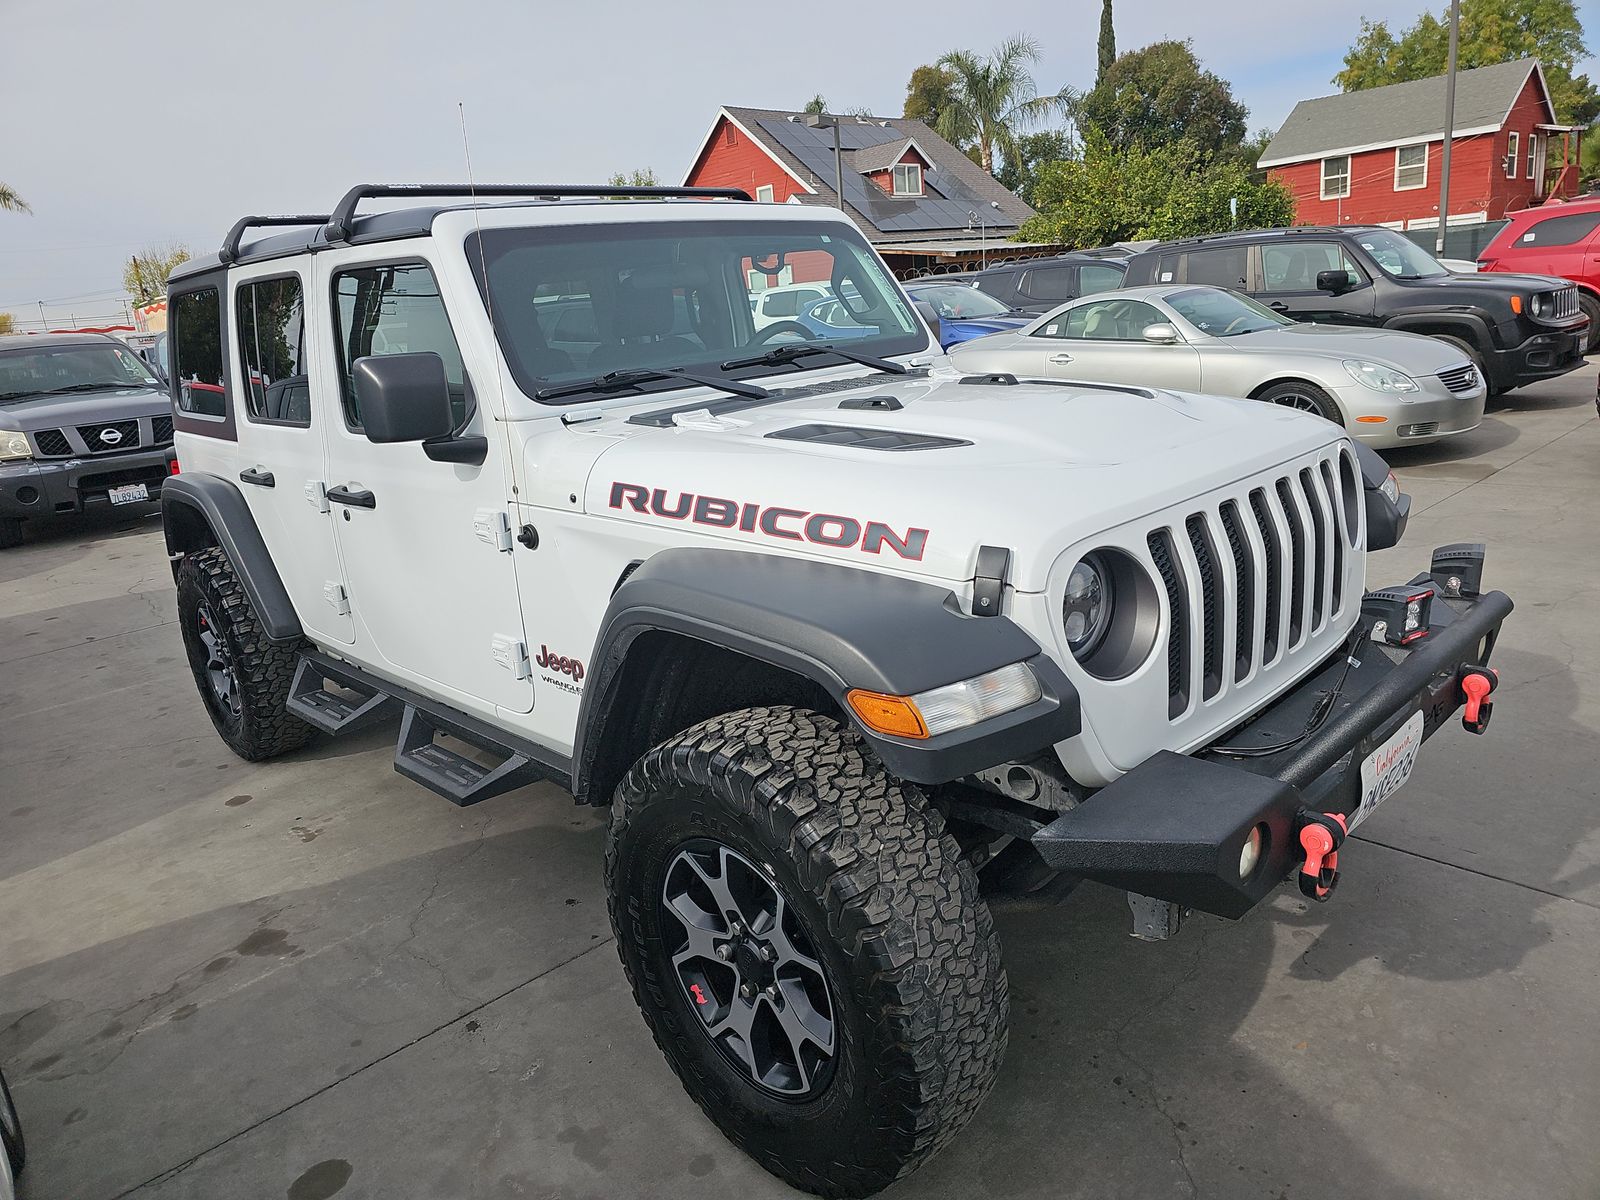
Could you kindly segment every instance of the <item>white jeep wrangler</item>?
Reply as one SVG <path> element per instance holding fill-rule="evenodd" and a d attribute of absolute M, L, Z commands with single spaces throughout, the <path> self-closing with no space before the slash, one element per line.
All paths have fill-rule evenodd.
<path fill-rule="evenodd" d="M 1237 918 L 1292 875 L 1317 900 L 1332 892 L 1343 834 L 1406 780 L 1420 744 L 1465 703 L 1465 724 L 1482 731 L 1495 678 L 1486 663 L 1510 600 L 1481 590 L 1482 547 L 1446 546 L 1410 584 L 1365 594 L 1365 551 L 1397 540 L 1409 508 L 1381 461 L 1321 418 L 1245 401 L 1133 388 L 961 376 L 854 225 L 833 210 L 752 204 L 742 192 L 672 189 L 362 186 L 326 215 L 241 219 L 217 256 L 187 264 L 171 279 L 172 385 L 180 469 L 161 496 L 189 662 L 218 732 L 239 756 L 260 760 L 371 722 L 399 718 L 396 770 L 463 806 L 544 778 L 611 812 L 604 868 L 621 960 L 650 1029 L 689 1093 L 732 1140 L 782 1179 L 824 1195 L 868 1195 L 916 1167 L 969 1120 L 993 1082 L 1006 1040 L 1007 984 L 985 895 L 1046 892 L 1087 877 L 1128 891 L 1137 935 L 1166 937 L 1189 908 Z M 752 319 L 762 289 L 806 281 L 832 294 L 871 335 L 832 345 L 798 322 Z M 411 207 L 356 216 L 364 200 L 399 198 Z"/>

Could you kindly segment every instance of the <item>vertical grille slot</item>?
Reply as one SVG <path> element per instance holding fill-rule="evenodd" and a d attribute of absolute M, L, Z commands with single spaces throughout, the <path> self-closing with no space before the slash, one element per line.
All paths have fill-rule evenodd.
<path fill-rule="evenodd" d="M 1303 613 L 1304 609 L 1306 568 L 1305 557 L 1305 531 L 1298 508 L 1293 501 L 1288 479 L 1280 478 L 1276 484 L 1276 490 L 1289 532 L 1290 545 L 1289 632 L 1289 649 L 1299 646 L 1304 632 Z"/>
<path fill-rule="evenodd" d="M 1330 616 L 1337 616 L 1343 609 L 1344 544 L 1347 534 L 1341 527 L 1340 513 L 1342 508 L 1339 489 L 1336 483 L 1332 466 L 1325 460 L 1320 463 L 1320 471 L 1330 512 L 1330 539 L 1332 554 L 1332 603 Z"/>
<path fill-rule="evenodd" d="M 1324 622 L 1324 599 L 1327 581 L 1328 537 L 1327 517 L 1310 468 L 1304 468 L 1298 473 L 1312 530 L 1312 617 L 1311 628 L 1313 632 L 1321 628 Z"/>
<path fill-rule="evenodd" d="M 156 416 L 152 422 L 152 439 L 154 444 L 159 445 L 170 444 L 173 440 L 173 418 L 169 416 Z"/>
<path fill-rule="evenodd" d="M 1280 651 L 1279 638 L 1282 610 L 1282 593 L 1280 565 L 1282 550 L 1276 526 L 1271 517 L 1263 490 L 1255 489 L 1250 494 L 1249 500 L 1265 550 L 1265 622 L 1263 652 L 1263 667 L 1276 661 Z"/>
<path fill-rule="evenodd" d="M 1169 719 L 1176 719 L 1187 709 L 1189 684 L 1188 631 L 1190 619 L 1187 599 L 1180 584 L 1175 551 L 1169 530 L 1161 529 L 1150 533 L 1147 538 L 1147 545 L 1167 596 L 1171 615 L 1167 641 L 1167 660 L 1169 683 Z"/>
<path fill-rule="evenodd" d="M 1210 533 L 1203 515 L 1197 513 L 1189 516 L 1185 526 L 1198 568 L 1201 586 L 1200 610 L 1201 614 L 1200 639 L 1202 651 L 1202 698 L 1208 700 L 1219 693 L 1222 680 L 1222 661 L 1226 599 L 1223 594 Z"/>
<path fill-rule="evenodd" d="M 1244 679 L 1251 668 L 1254 650 L 1253 625 L 1255 589 L 1254 563 L 1242 529 L 1239 508 L 1236 501 L 1229 500 L 1221 506 L 1220 515 L 1232 558 L 1237 586 L 1234 680 L 1238 682 Z"/>

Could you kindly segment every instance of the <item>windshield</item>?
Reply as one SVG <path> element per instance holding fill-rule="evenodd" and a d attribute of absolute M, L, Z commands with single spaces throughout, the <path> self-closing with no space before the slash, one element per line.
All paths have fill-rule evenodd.
<path fill-rule="evenodd" d="M 976 318 L 1007 315 L 1012 312 L 1010 307 L 975 287 L 956 284 L 943 284 L 907 288 L 912 299 L 929 303 L 941 319 Z"/>
<path fill-rule="evenodd" d="M 467 238 L 467 255 L 476 274 L 479 268 L 478 237 L 487 266 L 489 298 L 498 340 L 521 390 L 530 395 L 619 371 L 672 370 L 737 378 L 772 372 L 771 365 L 722 368 L 723 363 L 792 343 L 838 344 L 862 355 L 889 356 L 926 349 L 927 334 L 876 257 L 858 234 L 835 223 L 701 221 L 486 230 Z M 837 356 L 822 354 L 791 359 L 788 371 L 838 366 Z M 687 382 L 668 377 L 643 390 L 664 390 Z"/>
<path fill-rule="evenodd" d="M 1388 275 L 1400 279 L 1417 279 L 1447 276 L 1450 272 L 1419 246 L 1405 237 L 1383 229 L 1362 232 L 1356 236 L 1359 244 Z"/>
<path fill-rule="evenodd" d="M 1204 287 L 1171 294 L 1165 298 L 1167 304 L 1196 329 L 1212 336 L 1227 337 L 1291 325 L 1293 321 L 1238 293 L 1221 289 Z"/>
<path fill-rule="evenodd" d="M 108 342 L 31 347 L 0 352 L 0 403 L 10 403 L 42 394 L 93 390 L 99 388 L 158 387 L 162 386 L 141 360 L 128 349 Z"/>

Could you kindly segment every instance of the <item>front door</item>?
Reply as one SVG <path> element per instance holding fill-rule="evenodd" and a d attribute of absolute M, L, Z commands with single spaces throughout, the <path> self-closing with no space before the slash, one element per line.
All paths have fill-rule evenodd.
<path fill-rule="evenodd" d="M 327 428 L 339 422 L 337 401 L 323 394 L 313 399 L 308 374 L 316 340 L 328 335 L 305 321 L 306 271 L 276 263 L 234 272 L 229 311 L 237 366 L 234 371 L 242 399 L 238 424 L 239 486 L 309 636 L 326 644 L 352 644 L 354 633 L 328 505 L 323 495 Z"/>
<path fill-rule="evenodd" d="M 1375 290 L 1370 279 L 1339 243 L 1330 241 L 1284 241 L 1261 246 L 1261 279 L 1257 299 L 1271 308 L 1296 320 L 1320 323 L 1365 325 L 1375 323 Z M 1321 290 L 1317 286 L 1318 275 L 1330 271 L 1342 273 L 1347 284 L 1342 291 Z"/>
<path fill-rule="evenodd" d="M 1201 377 L 1197 350 L 1185 343 L 1163 344 L 1146 341 L 1143 331 L 1153 325 L 1170 324 L 1168 316 L 1143 301 L 1117 297 L 1115 293 L 1083 301 L 1058 313 L 1025 341 L 1038 341 L 1039 371 L 1045 378 L 1188 390 L 1198 390 Z"/>
<path fill-rule="evenodd" d="M 356 660 L 467 711 L 493 718 L 496 708 L 525 713 L 533 707 L 531 675 L 509 535 L 509 499 L 504 426 L 482 409 L 483 394 L 474 395 L 435 271 L 421 259 L 375 261 L 355 250 L 317 256 L 323 294 L 333 296 L 332 337 L 323 403 L 339 415 L 330 422 L 327 477 L 335 534 L 345 569 L 356 630 Z M 367 355 L 431 352 L 442 358 L 458 417 L 457 432 L 489 438 L 489 452 L 482 466 L 431 461 L 420 443 L 378 444 L 366 439 L 351 382 L 351 366 Z M 472 294 L 459 303 L 480 303 Z"/>

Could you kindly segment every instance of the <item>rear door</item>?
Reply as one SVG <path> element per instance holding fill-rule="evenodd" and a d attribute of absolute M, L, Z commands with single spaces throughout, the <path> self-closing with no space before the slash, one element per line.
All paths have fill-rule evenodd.
<path fill-rule="evenodd" d="M 1260 282 L 1253 295 L 1264 304 L 1297 320 L 1318 323 L 1366 325 L 1375 323 L 1375 289 L 1371 279 L 1339 242 L 1330 240 L 1290 240 L 1269 242 L 1260 246 Z M 1316 285 L 1319 274 L 1329 271 L 1341 272 L 1348 284 L 1346 291 L 1321 291 Z"/>
<path fill-rule="evenodd" d="M 238 411 L 239 485 L 307 632 L 319 641 L 349 645 L 355 637 L 323 482 L 326 477 L 325 446 L 330 421 L 337 421 L 337 406 L 321 395 L 313 399 L 309 371 L 317 336 L 327 337 L 305 318 L 309 273 L 303 259 L 290 266 L 277 261 L 231 272 L 230 324 Z"/>
<path fill-rule="evenodd" d="M 1144 340 L 1144 329 L 1170 320 L 1156 308 L 1141 301 L 1110 295 L 1102 299 L 1088 300 L 1065 310 L 1039 328 L 1031 337 L 1039 342 L 1040 371 L 1046 378 L 1192 390 L 1200 387 L 1199 353 L 1187 343 L 1157 344 Z"/>
<path fill-rule="evenodd" d="M 1019 306 L 1025 310 L 1043 313 L 1078 296 L 1076 267 L 1064 265 L 1028 266 L 1022 273 L 1017 287 L 1023 298 Z"/>
<path fill-rule="evenodd" d="M 490 419 L 468 376 L 436 271 L 421 257 L 392 258 L 352 249 L 318 255 L 319 285 L 332 300 L 331 341 L 315 399 L 330 413 L 327 476 L 337 544 L 347 577 L 356 633 L 356 657 L 395 679 L 471 712 L 493 718 L 496 708 L 527 713 L 533 705 L 531 671 L 510 542 L 510 491 L 504 423 Z M 443 361 L 458 419 L 457 434 L 488 438 L 488 455 L 481 466 L 431 461 L 420 443 L 377 444 L 367 439 L 351 381 L 352 366 L 364 356 L 432 351 Z M 454 299 L 460 305 L 482 303 L 475 292 Z"/>

